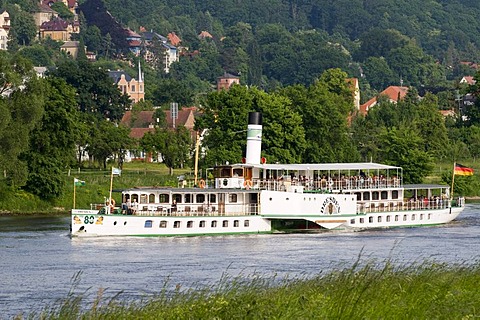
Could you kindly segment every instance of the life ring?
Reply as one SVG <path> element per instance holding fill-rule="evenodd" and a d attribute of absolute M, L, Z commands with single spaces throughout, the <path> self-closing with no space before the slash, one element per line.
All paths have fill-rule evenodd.
<path fill-rule="evenodd" d="M 252 181 L 250 179 L 246 179 L 244 182 L 244 186 L 246 189 L 250 189 L 253 185 Z"/>
<path fill-rule="evenodd" d="M 203 189 L 203 187 L 204 189 L 206 185 L 205 180 L 201 179 L 199 183 L 199 187 Z"/>

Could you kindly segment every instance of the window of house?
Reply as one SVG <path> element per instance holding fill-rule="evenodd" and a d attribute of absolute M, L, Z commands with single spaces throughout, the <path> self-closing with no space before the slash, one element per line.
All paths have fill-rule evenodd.
<path fill-rule="evenodd" d="M 134 86 L 136 85 L 132 85 L 131 87 L 131 91 L 134 92 L 135 92 L 136 87 Z"/>

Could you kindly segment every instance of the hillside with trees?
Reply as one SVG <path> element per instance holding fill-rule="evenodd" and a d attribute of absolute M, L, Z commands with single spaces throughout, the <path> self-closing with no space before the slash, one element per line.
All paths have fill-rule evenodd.
<path fill-rule="evenodd" d="M 140 141 L 129 138 L 129 129 L 119 124 L 125 111 L 164 110 L 173 101 L 182 106 L 197 106 L 200 112 L 195 129 L 205 133 L 200 164 L 203 169 L 224 161 L 239 162 L 245 150 L 245 122 L 248 111 L 262 111 L 265 120 L 263 154 L 270 162 L 329 162 L 372 161 L 404 166 L 405 182 L 418 183 L 431 173 L 436 162 L 451 163 L 458 160 L 474 165 L 480 153 L 480 76 L 475 67 L 480 61 L 480 5 L 473 1 L 355 1 L 281 0 L 263 1 L 193 1 L 147 0 L 141 3 L 119 0 L 86 0 L 79 2 L 78 14 L 80 25 L 79 42 L 96 55 L 96 61 L 89 61 L 83 52 L 76 61 L 59 49 L 63 42 L 50 39 L 37 40 L 32 16 L 37 0 L 0 0 L 0 4 L 11 13 L 11 37 L 7 51 L 0 51 L 1 87 L 0 106 L 0 186 L 3 191 L 26 192 L 53 202 L 63 194 L 65 172 L 76 167 L 106 168 L 110 165 L 121 166 L 127 150 L 159 154 L 170 170 L 186 165 L 193 165 L 191 135 L 182 128 L 170 130 L 162 124 Z M 166 73 L 158 58 L 152 62 L 129 51 L 125 37 L 128 29 L 133 31 L 150 30 L 165 35 L 173 32 L 180 37 L 180 57 Z M 346 79 L 359 78 L 362 102 L 374 97 L 389 85 L 409 86 L 409 94 L 396 104 L 379 95 L 377 105 L 364 116 L 355 116 L 352 91 Z M 145 101 L 133 105 L 108 76 L 108 70 L 122 69 L 136 77 L 138 62 L 143 66 L 145 83 Z M 215 81 L 225 72 L 239 75 L 241 83 L 219 93 L 214 89 Z M 474 183 L 464 184 L 460 178 L 457 192 L 476 195 L 480 180 L 474 176 Z M 473 98 L 473 104 L 460 115 L 458 105 L 460 97 L 468 94 Z M 476 85 L 460 85 L 458 80 L 465 75 L 475 75 Z M 36 77 L 32 66 L 50 67 L 45 78 Z M 438 112 L 442 109 L 455 110 L 457 115 L 445 118 Z M 198 37 L 203 30 L 213 37 Z M 441 178 L 448 183 L 452 177 L 447 174 Z M 63 7 L 62 16 L 69 17 Z"/>

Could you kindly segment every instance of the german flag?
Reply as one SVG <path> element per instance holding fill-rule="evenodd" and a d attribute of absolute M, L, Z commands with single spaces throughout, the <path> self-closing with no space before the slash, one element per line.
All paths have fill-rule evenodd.
<path fill-rule="evenodd" d="M 460 164 L 456 163 L 454 169 L 454 174 L 457 175 L 466 176 L 470 176 L 474 174 L 473 169 Z"/>

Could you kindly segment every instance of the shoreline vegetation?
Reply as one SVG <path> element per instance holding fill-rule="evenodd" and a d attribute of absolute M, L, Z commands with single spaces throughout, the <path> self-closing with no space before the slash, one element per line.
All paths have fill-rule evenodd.
<path fill-rule="evenodd" d="M 30 314 L 27 318 L 54 319 L 384 319 L 471 319 L 480 317 L 480 292 L 477 286 L 480 281 L 480 264 L 478 260 L 454 265 L 442 264 L 431 261 L 401 266 L 397 266 L 389 261 L 379 264 L 374 262 L 360 263 L 360 257 L 352 267 L 319 274 L 312 277 L 306 277 L 277 279 L 272 277 L 258 275 L 233 277 L 225 276 L 216 285 L 185 289 L 178 285 L 169 290 L 170 284 L 166 283 L 157 295 L 143 298 L 139 301 L 133 301 L 123 298 L 121 293 L 108 298 L 106 290 L 100 289 L 94 298 L 86 293 L 77 295 L 73 289 L 64 300 L 37 313 Z"/>
<path fill-rule="evenodd" d="M 110 184 L 110 167 L 106 170 L 100 169 L 73 169 L 64 173 L 64 191 L 61 197 L 54 199 L 43 199 L 21 190 L 15 190 L 11 188 L 0 188 L 0 216 L 23 216 L 46 215 L 52 216 L 68 215 L 73 206 L 73 196 L 74 192 L 73 183 L 74 177 L 85 182 L 85 186 L 75 188 L 76 208 L 89 208 L 92 203 L 104 203 L 109 194 Z M 178 186 L 177 177 L 181 175 L 193 179 L 193 173 L 191 169 L 175 169 L 173 175 L 169 175 L 169 170 L 165 165 L 156 163 L 131 162 L 125 163 L 121 176 L 114 177 L 112 196 L 117 203 L 121 203 L 121 195 L 119 190 L 137 186 L 169 186 L 174 187 Z M 480 200 L 480 178 L 475 175 L 471 177 L 456 177 L 455 182 L 455 193 L 461 193 L 469 201 L 475 202 Z M 441 183 L 443 175 L 451 176 L 451 166 L 446 164 L 437 164 L 432 174 L 425 179 L 425 183 Z M 480 169 L 474 164 L 467 163 L 476 170 Z M 204 176 L 204 172 L 199 172 L 199 176 Z"/>

